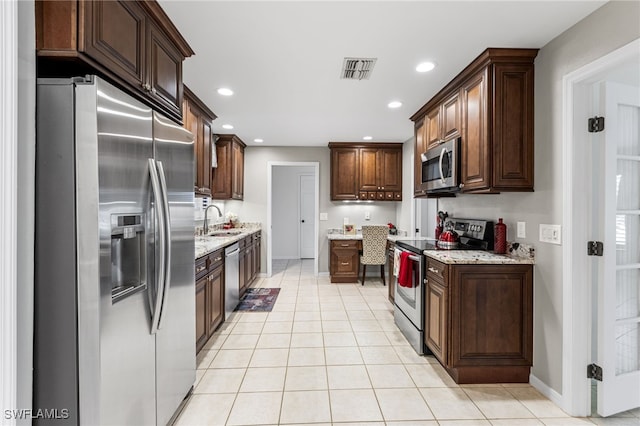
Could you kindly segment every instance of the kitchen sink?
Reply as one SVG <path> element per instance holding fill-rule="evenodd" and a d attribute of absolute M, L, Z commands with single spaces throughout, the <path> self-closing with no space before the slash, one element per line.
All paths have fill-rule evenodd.
<path fill-rule="evenodd" d="M 234 236 L 242 233 L 242 231 L 238 230 L 215 230 L 217 231 L 213 231 L 208 234 L 210 236 Z"/>

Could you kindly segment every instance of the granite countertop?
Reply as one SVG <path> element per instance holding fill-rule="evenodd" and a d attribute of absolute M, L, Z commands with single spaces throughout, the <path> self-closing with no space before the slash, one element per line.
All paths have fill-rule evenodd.
<path fill-rule="evenodd" d="M 213 231 L 214 234 L 218 232 L 223 234 L 196 236 L 195 239 L 195 260 L 214 251 L 232 244 L 256 232 L 262 230 L 260 226 L 253 227 L 233 228 L 228 230 Z M 230 234 L 226 234 L 227 231 L 231 232 Z"/>
<path fill-rule="evenodd" d="M 358 233 L 354 235 L 348 235 L 337 233 L 328 233 L 327 236 L 329 240 L 362 240 L 362 234 Z M 415 240 L 422 239 L 426 240 L 426 237 L 422 238 L 411 237 L 404 235 L 388 235 L 387 240 L 395 242 L 401 240 Z"/>
<path fill-rule="evenodd" d="M 528 257 L 521 257 L 497 254 L 491 252 L 476 250 L 427 250 L 423 252 L 427 256 L 446 264 L 535 264 L 535 259 Z"/>

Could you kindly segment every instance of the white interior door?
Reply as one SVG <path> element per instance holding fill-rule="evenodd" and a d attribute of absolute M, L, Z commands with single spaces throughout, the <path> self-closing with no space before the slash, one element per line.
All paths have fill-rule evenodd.
<path fill-rule="evenodd" d="M 600 229 L 605 253 L 596 263 L 598 317 L 597 350 L 597 363 L 603 368 L 603 380 L 597 384 L 597 413 L 606 416 L 640 407 L 640 140 L 640 88 L 607 82 L 602 84 L 599 96 L 605 121 L 605 128 L 598 148 L 600 155 L 596 154 L 594 168 L 601 170 L 600 182 L 594 184 L 599 195 L 594 195 L 594 199 L 600 199 L 600 206 L 594 206 L 594 218 Z"/>
<path fill-rule="evenodd" d="M 314 258 L 314 248 L 315 212 L 315 179 L 313 175 L 300 175 L 299 180 L 299 186 L 300 190 L 299 195 L 300 205 L 299 209 L 300 213 L 300 258 Z"/>

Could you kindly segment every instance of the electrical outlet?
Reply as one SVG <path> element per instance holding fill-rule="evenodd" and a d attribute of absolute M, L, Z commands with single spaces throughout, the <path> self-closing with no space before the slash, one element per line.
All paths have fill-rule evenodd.
<path fill-rule="evenodd" d="M 561 225 L 540 224 L 539 229 L 539 241 L 544 242 L 561 245 Z"/>
<path fill-rule="evenodd" d="M 365 220 L 370 220 L 371 216 L 370 217 L 370 212 L 366 211 L 368 212 L 365 212 Z"/>
<path fill-rule="evenodd" d="M 328 214 L 326 213 L 320 213 L 320 220 L 323 221 L 327 221 L 328 219 Z"/>
<path fill-rule="evenodd" d="M 517 222 L 517 238 L 526 238 L 526 222 Z"/>

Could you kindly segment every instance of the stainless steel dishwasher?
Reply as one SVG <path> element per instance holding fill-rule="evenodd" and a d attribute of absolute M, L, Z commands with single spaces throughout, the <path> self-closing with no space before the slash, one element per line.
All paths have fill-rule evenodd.
<path fill-rule="evenodd" d="M 239 302 L 239 243 L 235 243 L 225 248 L 225 319 L 227 319 L 237 306 Z"/>

